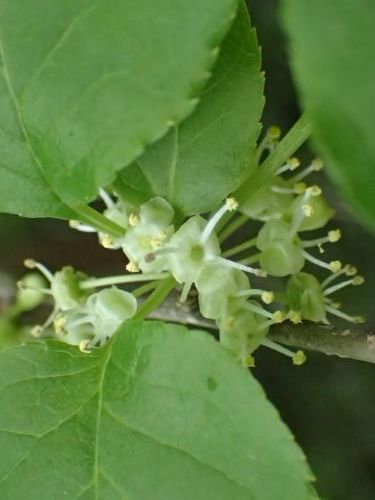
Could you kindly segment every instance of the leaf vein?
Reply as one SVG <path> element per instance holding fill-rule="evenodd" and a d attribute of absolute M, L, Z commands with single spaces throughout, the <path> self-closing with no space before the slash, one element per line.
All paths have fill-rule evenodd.
<path fill-rule="evenodd" d="M 66 26 L 61 34 L 57 39 L 54 44 L 51 48 L 47 53 L 44 58 L 29 79 L 20 96 L 20 100 L 22 98 L 30 87 L 33 81 L 39 76 L 58 50 L 62 47 L 65 41 L 73 29 L 76 24 L 86 15 L 96 8 L 99 2 L 97 1 L 90 5 L 84 9 L 71 19 Z"/>
<path fill-rule="evenodd" d="M 95 495 L 95 499 L 98 500 L 100 499 L 99 492 L 99 449 L 100 427 L 100 422 L 102 413 L 103 405 L 103 389 L 106 369 L 110 360 L 113 347 L 113 342 L 109 346 L 108 351 L 104 359 L 101 372 L 100 374 L 98 392 L 98 402 L 96 420 L 95 444 L 94 455 L 94 461 L 93 480 Z"/>
<path fill-rule="evenodd" d="M 144 431 L 145 430 L 138 429 L 129 423 L 122 417 L 118 415 L 111 410 L 108 405 L 104 404 L 103 408 L 112 419 L 118 422 L 118 423 L 134 433 L 139 434 L 153 441 L 160 446 L 172 449 L 186 456 L 196 462 L 200 465 L 208 468 L 223 476 L 226 480 L 237 485 L 238 486 L 245 489 L 247 493 L 251 493 L 248 486 L 240 483 L 235 479 L 226 474 L 223 470 L 211 464 L 204 462 L 194 455 L 180 447 L 174 445 L 161 440 L 157 437 Z"/>

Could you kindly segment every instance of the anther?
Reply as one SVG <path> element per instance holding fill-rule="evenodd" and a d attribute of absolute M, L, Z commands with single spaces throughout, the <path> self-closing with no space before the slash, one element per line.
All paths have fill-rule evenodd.
<path fill-rule="evenodd" d="M 329 262 L 329 266 L 330 270 L 334 273 L 339 272 L 342 268 L 342 262 L 338 260 L 337 260 Z"/>
<path fill-rule="evenodd" d="M 312 167 L 314 171 L 319 171 L 323 168 L 324 164 L 321 158 L 314 158 L 311 163 L 311 167 Z"/>
<path fill-rule="evenodd" d="M 255 366 L 255 361 L 254 357 L 250 354 L 247 354 L 243 362 L 244 362 L 244 365 L 249 368 L 254 368 Z"/>
<path fill-rule="evenodd" d="M 294 310 L 290 310 L 288 313 L 288 318 L 292 323 L 297 324 L 303 323 L 302 322 L 301 312 Z"/>
<path fill-rule="evenodd" d="M 280 127 L 276 126 L 271 126 L 267 131 L 267 135 L 271 140 L 275 141 L 281 138 L 281 131 Z"/>
<path fill-rule="evenodd" d="M 133 213 L 131 213 L 128 218 L 129 225 L 134 227 L 135 226 L 140 222 L 140 220 L 139 216 Z"/>
<path fill-rule="evenodd" d="M 262 301 L 267 304 L 273 303 L 274 299 L 274 293 L 271 291 L 266 291 L 258 289 L 249 289 L 247 290 L 242 290 L 236 293 L 235 296 L 238 297 L 247 297 L 247 298 L 256 296 L 260 296 Z"/>
<path fill-rule="evenodd" d="M 335 229 L 337 230 L 332 230 L 328 232 L 328 236 L 329 242 L 334 243 L 340 240 L 342 235 L 340 229 Z"/>
<path fill-rule="evenodd" d="M 87 354 L 91 353 L 91 351 L 88 347 L 90 343 L 90 340 L 82 340 L 79 344 L 79 348 L 82 353 L 86 353 Z"/>
<path fill-rule="evenodd" d="M 137 273 L 141 270 L 140 269 L 138 265 L 135 261 L 129 261 L 127 265 L 126 266 L 126 270 L 131 273 Z"/>
<path fill-rule="evenodd" d="M 107 233 L 102 236 L 101 241 L 102 246 L 107 249 L 112 249 L 113 247 L 113 242 L 114 244 L 112 237 L 108 234 Z"/>
<path fill-rule="evenodd" d="M 280 175 L 287 171 L 293 171 L 299 167 L 300 165 L 300 160 L 296 157 L 290 157 L 283 166 L 279 168 L 276 174 L 276 175 Z"/>
<path fill-rule="evenodd" d="M 343 272 L 348 276 L 352 276 L 356 274 L 357 274 L 358 271 L 356 267 L 352 265 L 348 264 L 343 268 Z"/>
<path fill-rule="evenodd" d="M 286 317 L 284 312 L 280 310 L 277 310 L 279 311 L 275 311 L 272 315 L 272 318 L 275 324 L 276 323 L 281 323 L 285 321 Z"/>
<path fill-rule="evenodd" d="M 321 195 L 322 193 L 322 192 L 321 188 L 317 185 L 313 185 L 306 188 L 306 193 L 316 197 Z"/>
<path fill-rule="evenodd" d="M 297 182 L 293 187 L 293 189 L 294 193 L 298 194 L 302 194 L 305 193 L 307 185 L 303 182 Z"/>
<path fill-rule="evenodd" d="M 36 261 L 30 258 L 26 258 L 23 263 L 25 267 L 29 268 L 30 269 L 34 269 L 36 266 Z"/>
<path fill-rule="evenodd" d="M 57 334 L 61 334 L 63 332 L 65 324 L 66 324 L 66 319 L 65 317 L 61 315 L 56 317 L 53 323 L 55 331 Z"/>
<path fill-rule="evenodd" d="M 230 197 L 226 199 L 226 206 L 228 210 L 229 211 L 233 211 L 237 209 L 239 205 L 237 201 L 234 197 Z"/>
<path fill-rule="evenodd" d="M 300 350 L 299 350 L 294 354 L 293 359 L 293 364 L 297 366 L 300 366 L 305 363 L 306 359 L 306 356 L 304 352 Z"/>
<path fill-rule="evenodd" d="M 365 281 L 364 277 L 358 275 L 353 278 L 352 283 L 354 286 L 358 286 L 363 284 Z"/>
<path fill-rule="evenodd" d="M 300 165 L 300 160 L 296 157 L 292 157 L 288 159 L 286 163 L 289 167 L 290 170 L 292 171 L 299 167 Z"/>
<path fill-rule="evenodd" d="M 264 291 L 261 296 L 262 301 L 267 304 L 271 304 L 274 300 L 274 293 L 271 291 Z"/>
<path fill-rule="evenodd" d="M 68 223 L 70 228 L 75 229 L 76 229 L 79 224 L 80 224 L 79 221 L 75 220 L 69 220 Z"/>
<path fill-rule="evenodd" d="M 307 217 L 311 217 L 313 215 L 314 211 L 313 206 L 309 204 L 304 204 L 302 207 L 303 214 Z"/>
<path fill-rule="evenodd" d="M 44 328 L 40 325 L 35 325 L 31 330 L 31 332 L 30 332 L 33 337 L 38 338 L 42 336 L 44 331 Z"/>

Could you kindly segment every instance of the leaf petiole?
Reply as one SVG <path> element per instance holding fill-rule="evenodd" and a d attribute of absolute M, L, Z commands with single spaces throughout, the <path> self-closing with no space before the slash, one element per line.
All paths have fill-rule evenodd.
<path fill-rule="evenodd" d="M 162 281 L 154 290 L 151 294 L 140 307 L 138 311 L 134 317 L 134 319 L 139 320 L 143 320 L 161 304 L 175 286 L 177 281 L 171 276 L 170 277 Z"/>
<path fill-rule="evenodd" d="M 126 229 L 114 222 L 109 219 L 103 215 L 99 212 L 88 205 L 82 204 L 78 204 L 71 207 L 77 214 L 82 222 L 88 225 L 94 227 L 98 231 L 105 233 L 113 237 L 121 237 L 125 235 Z"/>

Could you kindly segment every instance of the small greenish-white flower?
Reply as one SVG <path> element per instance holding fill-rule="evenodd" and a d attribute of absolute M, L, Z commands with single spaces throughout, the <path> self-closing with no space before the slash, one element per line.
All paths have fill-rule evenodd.
<path fill-rule="evenodd" d="M 250 284 L 248 276 L 242 271 L 225 267 L 220 263 L 213 261 L 205 265 L 199 274 L 195 282 L 199 295 L 199 299 L 200 311 L 203 316 L 210 319 L 219 319 L 224 311 L 227 307 L 227 302 L 237 294 L 250 288 Z"/>
<path fill-rule="evenodd" d="M 22 311 L 27 311 L 33 309 L 39 305 L 43 302 L 45 298 L 46 286 L 46 280 L 39 273 L 31 272 L 25 275 L 17 284 L 18 288 L 16 295 L 16 306 L 17 310 Z"/>
<path fill-rule="evenodd" d="M 298 230 L 301 231 L 308 231 L 323 228 L 334 215 L 334 211 L 321 194 L 310 198 L 308 204 L 310 207 L 310 216 L 304 217 L 301 221 Z M 289 212 L 289 216 L 293 216 L 294 213 L 299 210 L 303 210 L 304 198 L 303 194 L 297 197 L 290 206 Z"/>
<path fill-rule="evenodd" d="M 54 302 L 56 311 L 62 311 L 74 308 L 80 306 L 84 301 L 88 295 L 87 291 L 81 289 L 80 284 L 87 276 L 83 273 L 79 271 L 77 272 L 70 266 L 65 266 L 59 271 L 53 274 L 43 265 L 31 259 L 26 259 L 24 263 L 27 268 L 34 269 L 38 269 L 47 280 L 50 287 L 45 293 L 52 295 Z"/>
<path fill-rule="evenodd" d="M 197 279 L 205 264 L 221 254 L 220 245 L 215 232 L 205 235 L 204 231 L 207 225 L 207 221 L 199 216 L 195 216 L 188 219 L 171 237 L 168 245 L 171 250 L 167 257 L 170 271 L 175 279 L 180 283 L 194 283 Z"/>
<path fill-rule="evenodd" d="M 98 234 L 99 240 L 101 244 L 104 248 L 113 249 L 121 249 L 125 233 L 128 227 L 129 216 L 128 207 L 124 202 L 120 200 L 112 205 L 107 207 L 103 214 L 107 218 L 119 226 L 124 228 L 124 232 L 123 236 L 115 237 L 108 235 L 110 234 L 99 232 Z"/>
<path fill-rule="evenodd" d="M 258 275 L 264 275 L 263 271 L 221 257 L 221 252 L 219 240 L 215 232 L 215 228 L 223 216 L 228 212 L 232 212 L 238 208 L 238 202 L 233 198 L 227 198 L 225 204 L 207 221 L 199 216 L 194 216 L 188 219 L 173 235 L 170 239 L 167 250 L 168 254 L 169 269 L 174 278 L 180 283 L 184 283 L 188 286 L 196 282 L 200 274 L 207 264 L 214 263 L 221 265 L 222 269 L 225 267 L 251 273 Z"/>
<path fill-rule="evenodd" d="M 364 281 L 363 277 L 358 275 L 351 275 L 352 271 L 352 266 L 344 266 L 320 283 L 314 275 L 304 272 L 300 272 L 290 277 L 287 284 L 287 296 L 288 304 L 292 311 L 290 318 L 293 322 L 293 317 L 296 313 L 301 318 L 316 322 L 328 323 L 327 314 L 333 315 L 354 323 L 361 323 L 365 320 L 359 316 L 350 316 L 342 311 L 339 303 L 335 302 L 331 297 L 334 293 L 343 288 L 350 285 L 355 286 L 361 285 Z M 344 274 L 351 277 L 350 278 L 333 285 L 332 284 L 337 278 Z"/>
<path fill-rule="evenodd" d="M 283 215 L 289 211 L 294 199 L 293 194 L 290 190 L 287 182 L 279 176 L 276 176 L 262 186 L 253 194 L 249 200 L 242 204 L 240 208 L 241 212 L 250 218 L 265 221 L 272 219 L 280 219 Z"/>
<path fill-rule="evenodd" d="M 256 244 L 260 251 L 259 261 L 262 268 L 268 273 L 274 276 L 284 276 L 298 272 L 303 268 L 305 260 L 303 253 L 303 248 L 302 243 L 298 236 L 292 232 L 290 225 L 280 220 L 273 220 L 265 223 L 261 230 L 259 231 Z"/>
<path fill-rule="evenodd" d="M 174 215 L 173 209 L 167 201 L 160 197 L 156 197 L 143 204 L 140 208 L 139 213 L 131 213 L 128 218 L 129 225 L 122 242 L 122 247 L 129 260 L 129 271 L 133 272 L 140 270 L 145 273 L 158 272 L 165 271 L 168 267 L 167 258 L 160 251 L 166 244 L 174 231 L 172 223 Z M 159 253 L 152 257 L 157 250 Z"/>
<path fill-rule="evenodd" d="M 220 339 L 221 343 L 235 354 L 244 365 L 248 365 L 249 356 L 261 343 L 263 339 L 267 334 L 269 330 L 270 322 L 265 319 L 248 308 L 248 303 L 243 299 L 232 299 L 227 302 L 226 307 L 221 316 L 216 322 L 218 326 L 220 334 Z"/>
<path fill-rule="evenodd" d="M 133 317 L 137 309 L 137 303 L 135 297 L 130 293 L 119 289 L 115 287 L 111 287 L 90 295 L 85 303 L 82 307 L 62 312 L 55 317 L 54 324 L 55 332 L 57 337 L 67 343 L 73 345 L 78 345 L 82 351 L 88 352 L 90 348 L 103 345 L 115 332 L 123 322 Z"/>

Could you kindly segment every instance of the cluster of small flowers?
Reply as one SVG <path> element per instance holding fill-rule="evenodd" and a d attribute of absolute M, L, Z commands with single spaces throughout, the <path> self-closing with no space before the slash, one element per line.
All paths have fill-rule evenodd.
<path fill-rule="evenodd" d="M 163 198 L 155 197 L 137 207 L 118 197 L 115 201 L 107 192 L 101 190 L 100 195 L 106 206 L 103 215 L 123 229 L 123 234 L 116 237 L 99 232 L 99 241 L 107 249 L 122 249 L 128 259 L 127 270 L 132 276 L 92 280 L 68 267 L 53 275 L 41 264 L 28 260 L 26 266 L 39 269 L 51 284 L 45 292 L 53 296 L 55 307 L 50 317 L 43 326 L 34 328 L 34 335 L 40 334 L 42 328 L 53 324 L 56 336 L 69 343 L 79 345 L 83 351 L 104 343 L 123 321 L 133 317 L 138 309 L 135 295 L 112 286 L 90 294 L 88 290 L 96 285 L 148 280 L 152 281 L 172 277 L 181 288 L 181 302 L 186 300 L 192 287 L 197 289 L 200 311 L 203 316 L 216 322 L 219 329 L 221 342 L 236 354 L 242 363 L 248 366 L 253 364 L 252 352 L 261 344 L 273 347 L 291 356 L 295 364 L 302 364 L 306 358 L 302 352 L 293 353 L 266 338 L 271 325 L 288 320 L 297 324 L 304 320 L 328 323 L 327 313 L 354 322 L 363 322 L 362 318 L 348 315 L 330 298 L 334 292 L 348 285 L 360 285 L 363 281 L 354 267 L 337 261 L 325 262 L 309 253 L 310 248 L 317 247 L 322 254 L 324 244 L 337 242 L 341 236 L 340 229 L 330 230 L 323 238 L 304 240 L 300 234 L 324 227 L 334 213 L 323 197 L 321 189 L 316 185 L 308 185 L 303 181 L 309 174 L 322 168 L 322 161 L 314 159 L 309 166 L 294 175 L 289 173 L 301 167 L 299 160 L 293 157 L 247 201 L 239 206 L 235 198 L 230 197 L 208 220 L 198 215 L 190 217 L 176 229 L 174 225 L 175 215 L 172 206 Z M 263 225 L 257 234 L 242 243 L 223 252 L 220 245 L 232 232 L 249 219 L 261 221 Z M 249 274 L 263 279 L 269 276 L 288 277 L 285 294 L 275 294 L 270 290 L 251 287 Z M 272 127 L 258 148 L 258 156 L 272 150 L 278 139 L 279 131 Z M 302 271 L 306 261 L 327 270 L 330 274 L 321 284 L 313 274 Z M 71 228 L 93 233 L 95 228 L 71 220 Z M 231 260 L 236 256 L 255 247 L 258 253 L 239 260 Z M 336 284 L 331 283 L 341 276 L 349 277 Z M 250 267 L 256 261 L 259 267 Z"/>
<path fill-rule="evenodd" d="M 66 343 L 79 346 L 82 352 L 90 352 L 90 347 L 103 345 L 113 334 L 122 322 L 133 317 L 137 309 L 137 302 L 133 294 L 115 287 L 105 288 L 97 292 L 92 293 L 83 287 L 87 278 L 84 273 L 74 271 L 73 267 L 67 266 L 53 274 L 43 265 L 31 259 L 25 259 L 25 266 L 40 271 L 47 281 L 49 286 L 45 287 L 36 284 L 32 274 L 28 274 L 18 285 L 22 296 L 28 294 L 25 300 L 32 301 L 35 306 L 41 302 L 43 294 L 53 297 L 54 308 L 43 325 L 34 326 L 31 332 L 34 337 L 40 337 L 46 329 L 53 325 L 55 336 Z"/>

